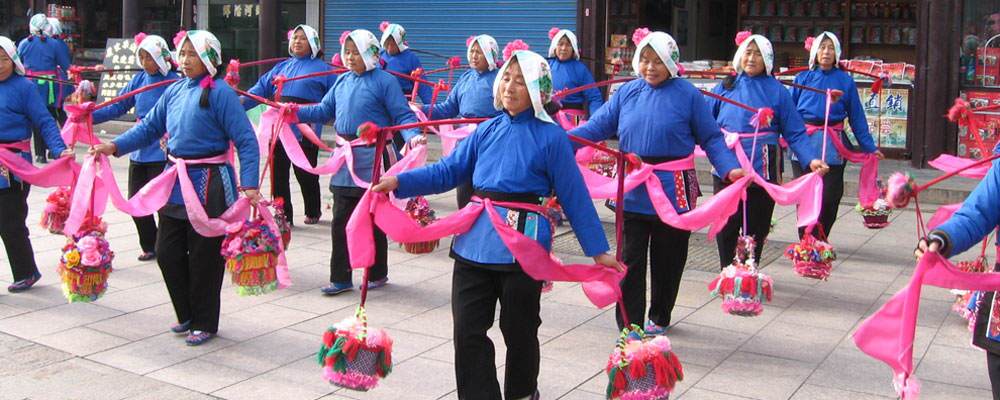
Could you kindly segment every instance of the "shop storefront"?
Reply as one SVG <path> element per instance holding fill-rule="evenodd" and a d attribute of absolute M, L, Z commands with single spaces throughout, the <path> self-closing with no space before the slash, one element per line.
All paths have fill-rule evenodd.
<path fill-rule="evenodd" d="M 1000 105 L 1000 31 L 1000 1 L 992 0 L 964 0 L 962 16 L 959 79 L 961 86 L 960 95 L 976 107 L 992 105 Z M 992 111 L 973 116 L 980 122 L 979 132 L 971 132 L 965 128 L 959 128 L 954 139 L 956 155 L 964 157 L 980 158 L 991 153 L 1000 138 L 1000 112 Z"/>

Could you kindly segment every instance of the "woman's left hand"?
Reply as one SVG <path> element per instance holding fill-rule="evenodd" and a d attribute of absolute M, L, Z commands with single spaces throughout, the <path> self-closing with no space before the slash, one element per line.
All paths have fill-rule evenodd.
<path fill-rule="evenodd" d="M 823 161 L 817 159 L 812 161 L 809 165 L 812 172 L 817 172 L 821 176 L 826 174 L 829 170 L 829 165 Z"/>
<path fill-rule="evenodd" d="M 624 272 L 625 270 L 624 266 L 615 259 L 615 257 L 607 253 L 603 253 L 593 258 L 596 264 L 602 265 L 608 268 L 614 269 L 618 272 Z"/>
<path fill-rule="evenodd" d="M 66 148 L 63 152 L 60 153 L 60 158 L 65 157 L 70 157 L 75 158 L 75 153 L 74 149 L 70 148 Z"/>
<path fill-rule="evenodd" d="M 877 150 L 873 153 L 878 160 L 883 160 L 885 159 L 885 155 L 879 150 Z"/>
<path fill-rule="evenodd" d="M 414 137 L 410 139 L 409 143 L 411 147 L 414 147 L 418 145 L 422 145 L 427 143 L 427 138 L 425 135 L 421 134 L 421 135 L 414 136 Z"/>
<path fill-rule="evenodd" d="M 262 198 L 260 194 L 258 189 L 245 189 L 243 192 L 245 196 L 249 199 L 252 205 L 256 205 L 260 202 Z"/>

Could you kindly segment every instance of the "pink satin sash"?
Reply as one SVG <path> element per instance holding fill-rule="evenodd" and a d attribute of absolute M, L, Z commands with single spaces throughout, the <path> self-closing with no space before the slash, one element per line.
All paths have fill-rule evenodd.
<path fill-rule="evenodd" d="M 574 129 L 580 125 L 586 123 L 586 112 L 582 110 L 572 109 L 562 109 L 556 113 L 555 118 L 562 128 L 567 131 Z M 573 121 L 575 120 L 580 122 Z"/>
<path fill-rule="evenodd" d="M 443 156 L 449 155 L 454 149 L 459 141 L 474 133 L 479 124 L 467 124 L 459 126 L 450 125 L 432 126 L 427 128 L 440 137 L 442 144 L 442 152 Z M 429 120 L 418 105 L 411 103 L 410 107 L 420 122 L 424 122 Z"/>
<path fill-rule="evenodd" d="M 92 110 L 94 105 L 93 101 L 80 104 L 64 104 L 64 110 L 67 114 L 67 119 L 61 130 L 61 135 L 64 142 L 68 147 L 72 147 L 77 143 L 82 143 L 88 145 L 95 145 L 100 143 L 93 131 L 93 125 Z"/>
<path fill-rule="evenodd" d="M 853 337 L 855 343 L 861 351 L 887 364 L 894 371 L 894 385 L 897 392 L 904 400 L 918 399 L 920 390 L 919 382 L 913 374 L 914 370 L 912 356 L 916 322 L 919 310 L 921 289 L 924 284 L 950 289 L 988 291 L 1000 290 L 1000 273 L 982 273 L 962 272 L 940 255 L 936 253 L 926 253 L 918 263 L 909 283 L 894 295 L 879 310 L 862 322 Z"/>
<path fill-rule="evenodd" d="M 32 185 L 42 187 L 50 187 L 69 186 L 73 184 L 80 167 L 72 157 L 62 157 L 39 169 L 15 152 L 31 152 L 30 139 L 11 143 L 0 143 L 0 149 L 10 150 L 12 151 L 0 151 L 0 164 L 14 176 Z"/>
<path fill-rule="evenodd" d="M 844 128 L 842 122 L 828 127 L 827 135 L 831 140 L 836 150 L 842 158 L 848 161 L 861 164 L 858 191 L 858 195 L 859 203 L 864 207 L 872 207 L 874 203 L 880 196 L 880 191 L 878 187 L 878 159 L 875 154 L 869 153 L 855 152 L 848 149 L 842 140 L 840 135 Z M 806 124 L 807 135 L 812 135 L 823 130 L 823 126 Z"/>

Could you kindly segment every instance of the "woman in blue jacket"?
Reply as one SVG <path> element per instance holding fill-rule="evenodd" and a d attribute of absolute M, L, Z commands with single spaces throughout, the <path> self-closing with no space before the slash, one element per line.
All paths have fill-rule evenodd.
<path fill-rule="evenodd" d="M 142 68 L 118 94 L 123 94 L 161 81 L 178 79 L 179 75 L 172 70 L 171 57 L 167 42 L 160 36 L 139 34 L 136 39 L 137 43 L 136 57 L 138 64 Z M 128 181 L 129 196 L 134 196 L 143 186 L 164 171 L 167 159 L 164 151 L 167 135 L 159 140 L 131 153 L 130 157 Z M 162 86 L 125 99 L 109 106 L 93 112 L 93 123 L 98 124 L 111 120 L 125 114 L 134 107 L 136 117 L 138 121 L 144 119 L 166 90 L 167 86 Z M 142 253 L 137 258 L 141 261 L 148 261 L 156 257 L 155 248 L 157 233 L 155 217 L 150 215 L 142 217 L 132 217 L 136 226 Z"/>
<path fill-rule="evenodd" d="M 593 75 L 587 66 L 581 62 L 576 35 L 571 30 L 560 29 L 551 38 L 548 54 L 548 60 L 553 76 L 554 91 L 569 89 L 594 83 Z M 586 110 L 592 117 L 604 104 L 603 96 L 599 88 L 591 88 L 584 91 L 567 96 L 560 101 L 561 108 L 567 109 Z"/>
<path fill-rule="evenodd" d="M 14 43 L 8 38 L 0 36 L 0 103 L 0 144 L 22 144 L 21 149 L 9 148 L 0 150 L 16 153 L 27 161 L 31 161 L 30 142 L 32 129 L 38 129 L 50 150 L 62 156 L 72 156 L 73 151 L 65 146 L 56 123 L 38 92 L 35 83 L 23 77 L 26 70 L 18 55 Z M 24 225 L 28 212 L 27 197 L 31 186 L 5 170 L 0 175 L 0 238 L 3 242 L 12 270 L 14 283 L 8 286 L 8 291 L 14 293 L 30 289 L 41 277 L 35 261 L 28 228 Z"/>
<path fill-rule="evenodd" d="M 421 61 L 415 52 L 409 49 L 409 45 L 406 39 L 406 31 L 401 25 L 383 23 L 381 37 L 379 42 L 382 49 L 380 56 L 380 62 L 384 63 L 383 68 L 400 74 L 409 75 L 415 70 L 422 67 Z M 426 85 L 419 85 L 417 95 L 423 104 L 432 104 L 433 88 Z M 398 76 L 396 78 L 401 88 L 402 93 L 406 96 L 410 96 L 412 92 L 414 81 Z M 418 99 L 410 99 L 414 102 Z"/>
<path fill-rule="evenodd" d="M 70 60 L 67 53 L 56 40 L 49 40 L 45 33 L 49 28 L 49 22 L 44 14 L 36 14 L 29 20 L 29 28 L 30 36 L 22 40 L 17 47 L 17 52 L 23 64 L 27 74 L 51 78 L 64 78 L 70 66 Z M 53 81 L 39 79 L 35 81 L 36 90 L 46 105 L 51 115 L 58 120 L 61 114 L 59 106 L 59 85 Z M 36 162 L 47 163 L 45 152 L 46 143 L 40 130 L 35 130 L 33 133 Z"/>

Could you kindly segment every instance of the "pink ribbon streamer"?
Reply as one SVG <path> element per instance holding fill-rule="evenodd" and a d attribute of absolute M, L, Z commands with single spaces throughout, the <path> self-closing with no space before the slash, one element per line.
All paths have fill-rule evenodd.
<path fill-rule="evenodd" d="M 619 283 L 625 274 L 594 264 L 563 264 L 538 243 L 506 225 L 492 206 L 499 206 L 526 209 L 544 215 L 544 209 L 538 206 L 520 203 L 495 202 L 483 198 L 481 203 L 473 202 L 457 212 L 426 226 L 421 226 L 407 215 L 399 206 L 392 204 L 388 195 L 366 191 L 351 217 L 346 227 L 350 260 L 353 268 L 367 268 L 375 263 L 375 250 L 373 238 L 374 226 L 378 226 L 387 236 L 400 243 L 422 242 L 467 232 L 482 212 L 486 211 L 498 234 L 526 273 L 537 280 L 581 282 L 585 294 L 592 303 L 601 308 L 616 302 L 620 295 Z M 412 168 L 420 164 L 426 155 L 425 146 L 418 146 L 385 173 L 390 176 Z"/>
<path fill-rule="evenodd" d="M 224 155 L 194 160 L 187 160 L 169 157 L 174 164 L 144 186 L 132 197 L 126 200 L 116 182 L 109 160 L 104 155 L 88 156 L 83 165 L 72 196 L 70 212 L 64 231 L 68 234 L 76 234 L 89 211 L 98 217 L 104 213 L 109 197 L 116 208 L 132 216 L 143 216 L 150 215 L 162 208 L 168 201 L 175 182 L 179 182 L 189 220 L 196 233 L 206 237 L 212 237 L 224 235 L 229 227 L 243 222 L 249 215 L 251 206 L 248 198 L 240 198 L 233 204 L 218 218 L 209 218 L 188 175 L 187 164 L 224 164 L 229 156 Z M 280 289 L 291 285 L 291 281 L 287 268 L 287 262 L 282 245 L 279 243 L 277 274 Z M 274 232 L 279 231 L 270 212 L 262 203 L 256 206 L 259 214 Z"/>
<path fill-rule="evenodd" d="M 62 157 L 42 168 L 35 167 L 31 162 L 26 160 L 12 150 L 30 152 L 30 141 L 26 140 L 20 142 L 0 144 L 0 149 L 13 151 L 0 151 L 0 164 L 15 176 L 32 185 L 42 187 L 50 187 L 69 186 L 73 184 L 80 167 L 72 157 Z"/>
<path fill-rule="evenodd" d="M 556 120 L 564 130 L 569 131 L 586 122 L 585 118 L 587 114 L 583 110 L 569 109 L 564 109 L 557 112 L 555 117 Z M 579 119 L 579 123 L 575 123 L 573 119 Z"/>
<path fill-rule="evenodd" d="M 1000 290 L 1000 273 L 979 273 L 963 272 L 937 253 L 926 253 L 919 261 L 908 285 L 899 291 L 875 313 L 863 321 L 853 336 L 853 340 L 859 349 L 870 356 L 883 362 L 893 369 L 894 377 L 894 385 L 897 392 L 904 400 L 918 399 L 920 390 L 919 382 L 913 375 L 913 362 L 912 357 L 914 336 L 920 301 L 920 293 L 923 285 L 930 285 L 950 289 L 988 291 Z"/>
<path fill-rule="evenodd" d="M 627 193 L 640 185 L 645 185 L 654 209 L 661 221 L 676 228 L 691 231 L 696 231 L 709 225 L 708 238 L 712 239 L 725 225 L 729 217 L 736 212 L 740 200 L 746 188 L 753 178 L 745 177 L 728 186 L 698 206 L 683 214 L 678 213 L 664 191 L 660 180 L 654 171 L 681 171 L 695 168 L 693 154 L 687 158 L 653 165 L 643 163 L 641 167 L 626 175 L 624 189 Z M 617 193 L 617 180 L 596 173 L 587 168 L 585 160 L 589 160 L 596 150 L 588 147 L 579 150 L 577 154 L 578 166 L 593 199 L 614 199 Z"/>
<path fill-rule="evenodd" d="M 65 104 L 64 109 L 67 114 L 67 119 L 61 130 L 61 135 L 64 142 L 67 146 L 71 147 L 76 143 L 82 143 L 88 145 L 95 145 L 100 143 L 93 131 L 93 126 L 92 111 L 94 108 L 94 102 L 87 102 L 79 104 Z"/>
<path fill-rule="evenodd" d="M 466 124 L 461 126 L 447 125 L 441 125 L 436 127 L 432 126 L 427 128 L 432 132 L 440 137 L 442 144 L 442 152 L 443 156 L 449 155 L 454 149 L 459 141 L 464 139 L 476 131 L 478 124 Z M 429 120 L 418 105 L 411 103 L 410 107 L 416 116 L 419 122 L 425 122 Z"/>
<path fill-rule="evenodd" d="M 855 152 L 848 149 L 841 139 L 840 135 L 844 128 L 843 123 L 839 123 L 828 127 L 827 134 L 835 148 L 842 158 L 848 161 L 861 164 L 859 180 L 858 195 L 859 203 L 864 207 L 872 207 L 874 203 L 880 196 L 880 191 L 878 187 L 878 159 L 875 154 L 869 153 Z M 822 131 L 824 126 L 811 125 L 807 124 L 807 134 L 812 135 L 818 131 Z"/>
<path fill-rule="evenodd" d="M 362 147 L 372 145 L 360 138 L 348 141 L 336 134 L 335 139 L 338 146 L 333 150 L 323 144 L 322 148 L 332 150 L 332 154 L 322 165 L 312 166 L 302 150 L 301 145 L 295 137 L 290 125 L 281 118 L 281 110 L 269 107 L 262 113 L 257 132 L 261 154 L 268 154 L 270 150 L 269 145 L 272 139 L 275 126 L 280 126 L 278 137 L 290 160 L 297 167 L 315 175 L 327 175 L 337 173 L 345 164 L 355 185 L 366 189 L 371 183 L 359 177 L 354 169 L 353 154 L 352 147 Z M 311 127 L 306 124 L 296 124 L 304 137 L 311 141 L 319 141 Z"/>
<path fill-rule="evenodd" d="M 944 172 L 951 172 L 975 163 L 980 161 L 943 154 L 928 163 L 929 165 Z M 962 171 L 958 175 L 966 178 L 975 179 L 981 179 L 985 177 L 992 164 L 988 163 Z"/>

